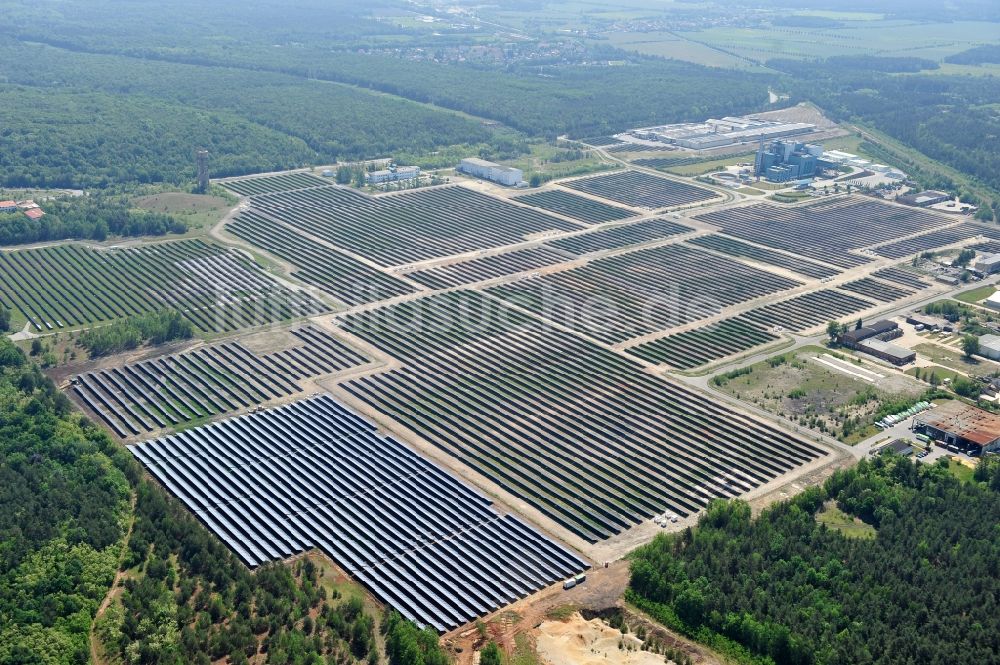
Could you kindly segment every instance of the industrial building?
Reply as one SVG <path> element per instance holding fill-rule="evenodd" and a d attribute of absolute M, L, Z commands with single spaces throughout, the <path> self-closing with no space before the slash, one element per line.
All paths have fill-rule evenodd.
<path fill-rule="evenodd" d="M 693 150 L 701 150 L 744 143 L 810 133 L 816 129 L 815 125 L 807 123 L 794 123 L 766 120 L 748 116 L 744 117 L 725 117 L 721 119 L 709 119 L 702 123 L 685 123 L 634 129 L 628 134 L 642 140 L 659 142 Z"/>
<path fill-rule="evenodd" d="M 983 301 L 983 305 L 991 309 L 1000 310 L 1000 290 L 991 295 Z"/>
<path fill-rule="evenodd" d="M 776 140 L 766 147 L 761 140 L 755 163 L 755 175 L 764 177 L 768 180 L 774 182 L 785 182 L 805 178 L 811 178 L 817 172 L 818 160 L 823 153 L 822 147 L 814 144 L 806 144 L 792 141 Z"/>
<path fill-rule="evenodd" d="M 873 337 L 859 342 L 856 347 L 858 351 L 868 354 L 886 361 L 898 366 L 907 364 L 916 360 L 916 353 L 909 349 Z"/>
<path fill-rule="evenodd" d="M 1000 271 L 1000 254 L 985 254 L 978 256 L 973 265 L 973 270 L 983 275 L 988 275 Z"/>
<path fill-rule="evenodd" d="M 844 346 L 853 349 L 857 347 L 860 342 L 872 338 L 877 338 L 884 341 L 897 338 L 902 335 L 902 331 L 897 323 L 887 320 L 881 320 L 869 325 L 847 331 L 838 337 L 838 342 Z"/>
<path fill-rule="evenodd" d="M 987 334 L 979 337 L 979 354 L 993 360 L 1000 360 L 1000 336 L 993 334 Z"/>
<path fill-rule="evenodd" d="M 940 331 L 949 332 L 953 329 L 951 323 L 945 319 L 916 312 L 907 315 L 906 323 L 931 331 Z"/>
<path fill-rule="evenodd" d="M 477 158 L 466 158 L 461 160 L 457 170 L 463 173 L 508 186 L 519 186 L 523 181 L 523 172 L 519 169 L 504 166 Z"/>
<path fill-rule="evenodd" d="M 0 213 L 10 213 L 17 212 L 17 206 L 16 202 L 11 200 L 12 201 L 0 201 Z"/>
<path fill-rule="evenodd" d="M 902 439 L 896 439 L 881 446 L 872 449 L 870 453 L 872 456 L 890 453 L 893 453 L 904 456 L 908 456 L 913 453 L 914 448 L 912 442 Z"/>
<path fill-rule="evenodd" d="M 944 402 L 935 408 L 917 416 L 914 421 L 914 430 L 942 443 L 948 448 L 961 451 L 974 456 L 989 452 L 1000 452 L 1000 416 L 963 403 L 956 400 Z"/>
<path fill-rule="evenodd" d="M 417 179 L 420 175 L 420 171 L 419 167 L 413 166 L 405 166 L 401 167 L 391 166 L 388 169 L 368 172 L 366 172 L 365 177 L 366 184 L 380 184 L 400 181 Z"/>
<path fill-rule="evenodd" d="M 934 190 L 927 190 L 918 193 L 906 194 L 896 198 L 897 202 L 912 206 L 921 207 L 926 207 L 951 200 L 953 197 L 947 193 Z"/>

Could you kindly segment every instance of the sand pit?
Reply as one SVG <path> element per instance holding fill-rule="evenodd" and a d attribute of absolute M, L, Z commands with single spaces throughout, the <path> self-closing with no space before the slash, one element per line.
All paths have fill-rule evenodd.
<path fill-rule="evenodd" d="M 534 634 L 538 654 L 545 665 L 607 665 L 612 662 L 618 665 L 664 665 L 664 656 L 639 650 L 641 641 L 633 635 L 623 635 L 621 631 L 612 628 L 599 619 L 586 620 L 576 612 L 569 621 L 545 621 L 535 629 Z M 631 651 L 619 647 L 623 643 L 632 647 Z"/>

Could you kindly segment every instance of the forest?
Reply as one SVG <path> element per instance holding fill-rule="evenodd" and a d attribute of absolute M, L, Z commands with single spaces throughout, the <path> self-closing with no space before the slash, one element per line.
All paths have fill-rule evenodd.
<path fill-rule="evenodd" d="M 194 335 L 193 324 L 176 310 L 163 310 L 117 320 L 108 325 L 89 329 L 81 333 L 78 339 L 78 344 L 87 350 L 91 357 L 104 356 L 136 348 L 146 342 L 157 345 L 176 340 L 189 339 Z"/>
<path fill-rule="evenodd" d="M 969 175 L 990 189 L 996 201 L 1000 201 L 1000 119 L 992 105 L 1000 98 L 1000 78 L 909 73 L 926 66 L 926 60 L 900 58 L 865 58 L 866 65 L 859 64 L 852 58 L 846 64 L 842 58 L 832 58 L 826 61 L 772 60 L 767 65 L 789 74 L 784 83 L 800 99 L 815 102 L 837 121 L 867 124 L 930 157 Z M 928 180 L 923 185 L 955 190 L 954 182 Z"/>
<path fill-rule="evenodd" d="M 1000 542 L 996 530 L 1000 520 L 1000 461 L 982 461 L 970 482 L 956 479 L 944 463 L 924 464 L 887 454 L 834 473 L 822 487 L 812 487 L 793 499 L 772 506 L 753 519 L 749 506 L 742 501 L 714 501 L 695 527 L 673 536 L 661 535 L 634 554 L 628 597 L 667 625 L 712 644 L 746 662 L 830 665 L 919 663 L 923 665 L 995 662 L 1000 645 Z M 876 532 L 873 538 L 852 538 L 817 521 L 817 513 L 835 508 L 869 525 Z"/>
<path fill-rule="evenodd" d="M 127 454 L 98 429 L 72 413 L 71 403 L 7 338 L 0 338 L 0 505 L 4 506 L 0 514 L 0 663 L 85 663 L 89 657 L 87 638 L 92 617 L 112 581 L 130 510 Z"/>
<path fill-rule="evenodd" d="M 113 182 L 181 182 L 194 178 L 194 154 L 198 148 L 209 150 L 211 175 L 220 177 L 361 158 L 391 155 L 394 151 L 427 151 L 456 143 L 489 144 L 495 133 L 468 117 L 349 86 L 279 74 L 143 60 L 128 57 L 70 52 L 62 49 L 2 40 L 0 49 L 0 127 L 0 184 L 5 186 L 100 187 Z"/>
<path fill-rule="evenodd" d="M 126 450 L 72 409 L 70 401 L 7 338 L 0 338 L 0 506 L 0 647 L 0 664 L 80 665 L 90 660 L 89 632 L 95 612 L 121 570 L 121 595 L 96 622 L 95 633 L 105 654 L 126 665 L 207 664 L 227 656 L 232 663 L 246 663 L 249 655 L 266 654 L 266 662 L 284 665 L 379 662 L 379 641 L 384 641 L 391 665 L 438 665 L 448 662 L 434 635 L 389 612 L 380 624 L 356 595 L 344 596 L 323 584 L 322 573 L 308 558 L 291 565 L 267 565 L 252 573 L 188 511 L 147 478 Z"/>

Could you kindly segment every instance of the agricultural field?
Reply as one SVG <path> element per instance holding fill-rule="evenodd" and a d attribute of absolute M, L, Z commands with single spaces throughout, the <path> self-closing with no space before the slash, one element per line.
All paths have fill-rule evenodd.
<path fill-rule="evenodd" d="M 996 42 L 996 28 L 994 23 L 971 21 L 939 22 L 929 21 L 913 21 L 888 18 L 873 20 L 855 20 L 836 18 L 842 25 L 833 27 L 786 27 L 748 28 L 724 27 L 681 33 L 682 37 L 720 50 L 737 58 L 745 58 L 758 63 L 777 58 L 817 59 L 833 56 L 896 56 L 915 57 L 939 60 L 979 44 Z"/>
<path fill-rule="evenodd" d="M 726 307 L 798 286 L 800 282 L 768 272 L 683 244 L 673 244 L 644 249 L 593 261 L 581 267 L 491 288 L 488 292 L 527 309 L 547 319 L 612 344 L 714 315 Z"/>
<path fill-rule="evenodd" d="M 641 366 L 569 333 L 562 332 L 474 292 L 456 291 L 356 314 L 341 315 L 338 325 L 400 361 L 403 368 L 350 381 L 340 387 L 489 478 L 588 542 L 602 541 L 668 509 L 684 517 L 699 510 L 713 497 L 735 497 L 826 453 L 813 445 L 666 380 L 643 372 Z"/>
<path fill-rule="evenodd" d="M 743 258 L 781 268 L 815 279 L 822 279 L 837 275 L 840 271 L 834 268 L 824 265 L 789 254 L 753 245 L 720 234 L 713 234 L 694 238 L 689 241 L 692 245 L 709 249 L 739 258 Z"/>
<path fill-rule="evenodd" d="M 719 227 L 725 234 L 774 249 L 782 250 L 843 268 L 852 268 L 871 261 L 851 251 L 953 223 L 952 219 L 921 210 L 855 197 L 839 199 L 830 199 L 810 205 L 791 207 L 778 206 L 762 203 L 714 211 L 699 215 L 695 219 Z M 948 239 L 942 238 L 940 244 L 948 244 Z M 892 258 L 905 256 L 910 252 L 904 252 Z"/>
<path fill-rule="evenodd" d="M 760 346 L 777 341 L 779 337 L 747 322 L 734 319 L 727 319 L 708 325 L 634 346 L 628 349 L 629 353 L 645 360 L 659 364 L 664 364 L 674 369 L 687 370 Z"/>
<path fill-rule="evenodd" d="M 236 194 L 243 196 L 247 196 L 295 190 L 329 185 L 329 181 L 305 172 L 294 172 L 268 176 L 256 176 L 217 181 L 217 183 Z"/>
<path fill-rule="evenodd" d="M 320 289 L 348 305 L 358 305 L 416 292 L 416 287 L 376 269 L 358 260 L 319 243 L 261 213 L 252 210 L 242 213 L 224 227 L 229 233 L 289 263 L 294 267 L 291 273 L 295 278 Z"/>
<path fill-rule="evenodd" d="M 28 322 L 32 331 L 45 332 L 86 326 L 127 316 L 170 308 L 180 311 L 201 333 L 218 333 L 322 313 L 329 308 L 305 292 L 288 289 L 278 284 L 240 252 L 196 240 L 182 240 L 122 248 L 98 249 L 72 244 L 0 253 L 0 302 Z"/>
<path fill-rule="evenodd" d="M 458 186 L 445 186 L 346 201 L 340 205 L 311 206 L 305 198 L 301 204 L 280 208 L 266 208 L 270 217 L 384 266 L 395 266 L 522 242 L 531 236 L 545 232 L 580 230 L 582 225 Z M 308 198 L 311 190 L 302 193 Z"/>
<path fill-rule="evenodd" d="M 713 191 L 686 183 L 659 177 L 636 171 L 623 171 L 615 173 L 583 178 L 561 183 L 565 187 L 613 201 L 627 206 L 657 210 L 669 207 L 682 206 L 698 202 L 711 200 L 720 196 Z"/>
<path fill-rule="evenodd" d="M 465 285 L 567 262 L 575 257 L 564 252 L 543 245 L 529 248 L 410 272 L 405 276 L 433 289 L 442 289 Z"/>
<path fill-rule="evenodd" d="M 836 437 L 845 443 L 856 443 L 859 439 L 876 433 L 873 423 L 882 417 L 903 411 L 925 392 L 926 386 L 911 377 L 887 370 L 877 365 L 867 365 L 850 357 L 832 353 L 820 347 L 805 347 L 795 351 L 777 355 L 745 368 L 713 376 L 712 384 L 719 390 L 798 424 Z"/>
<path fill-rule="evenodd" d="M 272 353 L 256 354 L 238 342 L 227 342 L 81 374 L 71 379 L 72 393 L 83 406 L 107 425 L 122 439 L 167 428 L 173 429 L 217 415 L 261 404 L 302 392 L 298 380 L 327 374 L 367 363 L 369 359 L 345 345 L 321 329 L 307 325 L 292 330 L 290 334 L 298 344 Z"/>
<path fill-rule="evenodd" d="M 637 215 L 633 211 L 604 203 L 558 189 L 553 189 L 535 193 L 513 197 L 514 201 L 542 209 L 546 211 L 564 215 L 588 224 L 596 224 L 625 219 Z"/>
<path fill-rule="evenodd" d="M 663 218 L 656 218 L 626 225 L 610 227 L 551 241 L 547 244 L 553 247 L 577 255 L 581 255 L 651 242 L 690 232 L 691 228 Z"/>
<path fill-rule="evenodd" d="M 769 328 L 777 326 L 789 331 L 801 333 L 834 319 L 838 319 L 873 307 L 875 303 L 831 289 L 822 289 L 752 309 L 738 316 L 737 320 Z"/>
<path fill-rule="evenodd" d="M 543 587 L 589 568 L 585 562 L 511 515 L 501 515 L 487 499 L 397 441 L 379 434 L 375 426 L 328 396 L 322 395 L 283 407 L 233 419 L 129 447 L 132 454 L 250 567 L 281 559 L 318 547 L 376 596 L 419 625 L 429 625 L 442 632 L 478 618 Z"/>

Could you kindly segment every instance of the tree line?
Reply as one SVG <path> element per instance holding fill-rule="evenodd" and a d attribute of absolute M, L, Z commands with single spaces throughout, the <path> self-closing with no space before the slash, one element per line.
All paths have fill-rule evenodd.
<path fill-rule="evenodd" d="M 194 335 L 193 324 L 180 313 L 175 310 L 162 310 L 117 320 L 108 325 L 88 329 L 80 334 L 77 341 L 80 346 L 87 350 L 91 357 L 105 356 L 136 348 L 147 342 L 157 345 L 176 340 L 189 339 Z"/>
<path fill-rule="evenodd" d="M 673 536 L 661 535 L 634 554 L 628 597 L 671 627 L 710 643 L 745 662 L 838 665 L 918 663 L 932 665 L 961 662 L 994 662 L 1000 646 L 1000 543 L 995 530 L 1000 521 L 1000 461 L 994 458 L 981 462 L 971 483 L 960 481 L 948 471 L 948 463 L 924 464 L 887 454 L 835 473 L 823 486 L 810 488 L 795 498 L 772 506 L 753 519 L 748 505 L 740 501 L 714 501 L 695 527 Z M 817 521 L 816 514 L 833 506 L 877 529 L 874 539 L 851 538 Z"/>

